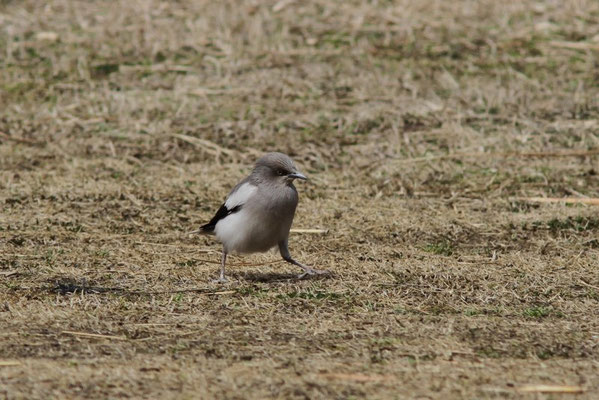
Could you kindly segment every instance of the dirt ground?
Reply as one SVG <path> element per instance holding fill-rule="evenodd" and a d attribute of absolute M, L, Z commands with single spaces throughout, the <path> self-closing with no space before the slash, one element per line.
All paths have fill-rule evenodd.
<path fill-rule="evenodd" d="M 599 219 L 596 205 L 537 202 L 529 198 L 599 198 L 599 2 L 594 0 L 538 1 L 201 1 L 0 1 L 0 399 L 88 398 L 373 399 L 599 398 Z M 326 230 L 322 233 L 292 232 L 289 249 L 299 261 L 334 274 L 320 279 L 296 280 L 298 269 L 280 261 L 276 253 L 231 257 L 228 284 L 215 285 L 221 248 L 213 238 L 187 235 L 211 217 L 233 185 L 246 174 L 260 154 L 274 150 L 288 153 L 311 180 L 297 185 L 301 197 L 293 228 Z"/>

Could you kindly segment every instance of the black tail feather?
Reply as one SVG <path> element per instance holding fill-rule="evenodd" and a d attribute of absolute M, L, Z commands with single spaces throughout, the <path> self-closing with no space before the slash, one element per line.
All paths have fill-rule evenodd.
<path fill-rule="evenodd" d="M 209 224 L 207 224 L 200 226 L 199 231 L 198 233 L 203 234 L 214 234 L 215 224 L 207 223 Z"/>

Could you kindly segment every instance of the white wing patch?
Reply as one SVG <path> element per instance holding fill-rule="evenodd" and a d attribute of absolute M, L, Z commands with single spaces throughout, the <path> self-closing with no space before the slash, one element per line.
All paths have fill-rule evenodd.
<path fill-rule="evenodd" d="M 225 205 L 229 211 L 230 210 L 237 206 L 242 205 L 247 202 L 247 200 L 257 191 L 257 187 L 247 182 L 242 185 L 227 198 L 225 202 Z"/>

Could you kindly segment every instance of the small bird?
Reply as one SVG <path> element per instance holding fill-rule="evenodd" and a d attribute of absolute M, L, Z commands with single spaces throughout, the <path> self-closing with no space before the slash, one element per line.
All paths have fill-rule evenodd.
<path fill-rule="evenodd" d="M 326 273 L 303 265 L 291 257 L 288 247 L 288 238 L 298 201 L 298 193 L 293 183 L 294 179 L 307 180 L 305 176 L 298 171 L 290 157 L 282 153 L 271 152 L 258 159 L 251 173 L 234 187 L 209 223 L 200 227 L 199 233 L 214 235 L 223 245 L 220 274 L 216 282 L 226 282 L 225 273 L 226 256 L 231 253 L 247 253 L 264 252 L 276 246 L 284 260 L 303 269 L 300 279 L 310 275 Z"/>

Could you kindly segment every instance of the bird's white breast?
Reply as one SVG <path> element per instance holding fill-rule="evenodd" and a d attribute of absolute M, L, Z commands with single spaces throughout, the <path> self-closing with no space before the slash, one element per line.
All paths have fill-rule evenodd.
<path fill-rule="evenodd" d="M 242 252 L 240 253 L 250 252 L 248 245 L 251 240 L 252 232 L 257 228 L 256 224 L 258 221 L 247 210 L 242 208 L 240 211 L 230 215 L 217 223 L 215 229 L 216 236 L 223 244 L 227 252 Z"/>

